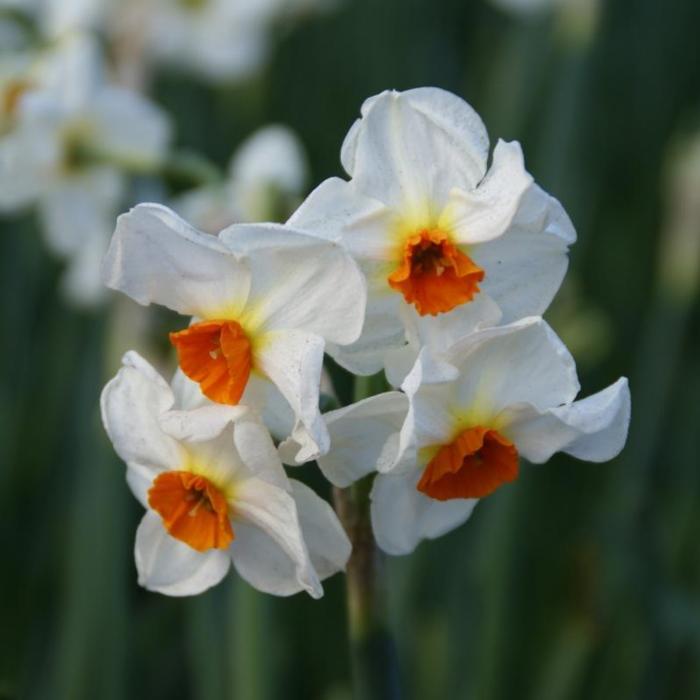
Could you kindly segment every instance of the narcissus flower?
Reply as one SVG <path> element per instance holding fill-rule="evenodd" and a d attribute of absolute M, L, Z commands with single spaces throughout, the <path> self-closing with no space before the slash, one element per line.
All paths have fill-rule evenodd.
<path fill-rule="evenodd" d="M 285 399 L 297 419 L 291 435 L 298 447 L 297 461 L 311 460 L 329 448 L 328 436 L 319 412 L 319 387 L 325 340 L 341 344 L 353 342 L 361 331 L 366 297 L 365 283 L 359 268 L 341 246 L 275 224 L 233 225 L 216 237 L 197 231 L 165 206 L 143 203 L 120 217 L 103 268 L 106 285 L 125 293 L 141 304 L 157 303 L 194 318 L 189 328 L 171 333 L 170 338 L 177 351 L 180 368 L 186 376 L 198 383 L 205 397 L 220 404 L 257 404 L 255 399 L 265 393 L 252 385 L 251 377 Z"/>
<path fill-rule="evenodd" d="M 214 234 L 234 223 L 285 220 L 289 214 L 299 203 L 307 177 L 307 165 L 303 148 L 295 133 L 283 125 L 270 125 L 255 132 L 241 144 L 232 157 L 229 167 L 228 176 L 224 182 L 200 187 L 183 194 L 172 203 L 173 208 L 184 218 L 200 230 Z"/>
<path fill-rule="evenodd" d="M 148 36 L 147 49 L 160 62 L 214 81 L 230 81 L 248 78 L 263 66 L 271 49 L 273 24 L 280 19 L 289 19 L 299 10 L 324 9 L 322 0 L 303 2 L 296 0 L 179 0 L 153 0 L 138 17 L 145 23 Z"/>
<path fill-rule="evenodd" d="M 378 472 L 372 491 L 372 524 L 379 545 L 390 554 L 410 553 L 422 539 L 438 537 L 461 524 L 469 517 L 477 501 L 518 477 L 520 456 L 533 463 L 543 463 L 559 450 L 584 460 L 599 462 L 611 459 L 621 450 L 626 439 L 630 413 L 630 399 L 627 380 L 622 378 L 608 388 L 585 399 L 574 401 L 579 389 L 574 362 L 565 347 L 543 320 L 530 318 L 506 326 L 478 331 L 450 346 L 437 363 L 431 354 L 423 351 L 403 385 L 405 395 L 392 391 L 325 415 L 333 444 L 339 446 L 318 462 L 329 479 L 342 487 L 376 468 Z M 361 432 L 364 438 L 355 451 L 343 447 Z"/>
<path fill-rule="evenodd" d="M 151 590 L 175 596 L 197 594 L 218 583 L 232 565 L 245 580 L 261 591 L 284 596 L 304 590 L 317 599 L 322 595 L 321 580 L 345 568 L 351 546 L 331 507 L 306 486 L 287 478 L 266 427 L 247 408 L 210 405 L 192 410 L 181 409 L 178 396 L 147 362 L 132 351 L 124 357 L 122 370 L 105 387 L 101 401 L 103 421 L 116 450 L 127 465 L 127 480 L 134 494 L 147 509 L 136 534 L 135 556 L 140 584 Z"/>
<path fill-rule="evenodd" d="M 368 99 L 362 107 L 362 116 L 351 128 L 342 146 L 341 161 L 351 180 L 332 178 L 322 183 L 291 217 L 289 224 L 330 239 L 340 239 L 361 265 L 368 279 L 369 295 L 366 324 L 360 339 L 348 348 L 333 349 L 335 359 L 357 374 L 372 374 L 387 364 L 386 350 L 400 347 L 406 340 L 398 309 L 407 306 L 426 319 L 454 313 L 464 317 L 460 323 L 475 328 L 497 309 L 503 323 L 544 312 L 556 291 L 567 269 L 567 246 L 575 240 L 574 229 L 559 203 L 536 186 L 524 168 L 520 144 L 499 141 L 493 152 L 491 166 L 487 169 L 489 142 L 485 127 L 476 113 L 465 101 L 438 88 L 420 88 L 401 93 L 390 90 Z"/>
<path fill-rule="evenodd" d="M 41 65 L 29 75 L 34 79 L 22 89 L 21 98 L 13 108 L 13 129 L 0 140 L 0 209 L 9 211 L 37 203 L 46 240 L 51 251 L 70 260 L 63 287 L 70 299 L 79 304 L 94 304 L 104 297 L 104 289 L 99 276 L 99 262 L 106 249 L 125 183 L 123 169 L 148 170 L 156 166 L 165 154 L 170 132 L 169 121 L 156 106 L 133 92 L 106 83 L 97 46 L 89 37 L 73 36 L 60 43 L 60 49 L 43 58 Z"/>

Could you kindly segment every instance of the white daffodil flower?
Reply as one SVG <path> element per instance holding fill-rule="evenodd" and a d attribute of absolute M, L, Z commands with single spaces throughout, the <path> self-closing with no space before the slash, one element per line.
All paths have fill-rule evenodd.
<path fill-rule="evenodd" d="M 366 323 L 361 338 L 350 347 L 328 349 L 338 362 L 356 374 L 371 374 L 391 365 L 386 352 L 400 348 L 407 340 L 399 309 L 409 307 L 423 319 L 421 335 L 429 334 L 432 320 L 446 313 L 464 330 L 543 313 L 557 290 L 568 266 L 567 248 L 575 239 L 574 228 L 559 203 L 540 189 L 525 170 L 520 144 L 498 141 L 488 170 L 489 141 L 484 125 L 475 111 L 464 100 L 437 88 L 420 88 L 401 93 L 390 90 L 368 99 L 362 107 L 362 115 L 351 128 L 342 146 L 341 161 L 351 180 L 330 178 L 317 187 L 289 220 L 290 225 L 332 240 L 340 240 L 359 262 L 368 279 L 369 294 Z"/>
<path fill-rule="evenodd" d="M 303 148 L 296 134 L 283 125 L 270 125 L 258 130 L 242 143 L 232 157 L 225 182 L 213 185 L 206 185 L 186 193 L 173 202 L 173 207 L 180 215 L 199 229 L 208 233 L 216 233 L 234 223 L 283 220 L 299 203 L 308 175 L 308 169 Z"/>
<path fill-rule="evenodd" d="M 630 416 L 630 398 L 627 380 L 622 378 L 606 389 L 583 400 L 574 401 L 579 390 L 574 361 L 563 344 L 541 318 L 529 318 L 502 327 L 480 330 L 460 340 L 445 351 L 438 363 L 429 352 L 422 352 L 403 386 L 406 395 L 393 391 L 325 415 L 334 450 L 318 460 L 323 473 L 334 483 L 342 487 L 376 469 L 371 508 L 374 533 L 380 547 L 390 554 L 409 554 L 422 539 L 439 537 L 467 520 L 479 498 L 489 495 L 502 485 L 517 478 L 521 456 L 533 463 L 543 463 L 559 450 L 583 460 L 601 462 L 614 458 L 625 444 Z"/>
<path fill-rule="evenodd" d="M 123 292 L 142 304 L 157 303 L 194 318 L 189 328 L 170 334 L 183 373 L 196 382 L 207 399 L 218 403 L 255 405 L 276 392 L 284 397 L 296 418 L 290 438 L 300 447 L 295 460 L 305 462 L 328 450 L 328 433 L 319 412 L 319 389 L 325 340 L 340 344 L 354 342 L 361 330 L 366 298 L 365 281 L 358 267 L 340 245 L 273 224 L 232 225 L 217 237 L 197 231 L 165 206 L 143 203 L 120 217 L 102 269 L 107 286 Z"/>
<path fill-rule="evenodd" d="M 39 87 L 23 93 L 15 115 L 13 129 L 0 140 L 0 210 L 11 211 L 37 203 L 47 243 L 51 251 L 70 260 L 63 287 L 73 302 L 89 305 L 100 300 L 104 293 L 99 274 L 99 262 L 107 247 L 124 188 L 123 168 L 148 170 L 156 166 L 164 156 L 170 133 L 169 121 L 160 110 L 139 95 L 104 82 L 99 52 L 93 39 L 78 35 L 63 42 L 50 61 L 48 56 L 41 63 Z"/>
<path fill-rule="evenodd" d="M 177 394 L 138 353 L 126 353 L 121 370 L 105 387 L 101 400 L 103 422 L 118 454 L 126 463 L 128 486 L 147 510 L 136 533 L 135 556 L 140 584 L 148 589 L 173 596 L 195 595 L 220 582 L 232 564 L 242 578 L 260 591 L 285 596 L 304 590 L 316 599 L 323 595 L 320 580 L 344 569 L 350 553 L 350 543 L 331 507 L 304 484 L 287 478 L 267 429 L 248 408 L 211 405 L 193 410 L 182 410 Z"/>
<path fill-rule="evenodd" d="M 273 26 L 278 20 L 292 19 L 296 15 L 326 5 L 322 0 L 301 1 L 294 0 L 207 0 L 150 0 L 148 23 L 148 38 L 146 49 L 160 62 L 214 81 L 233 81 L 247 79 L 263 66 L 270 51 Z"/>

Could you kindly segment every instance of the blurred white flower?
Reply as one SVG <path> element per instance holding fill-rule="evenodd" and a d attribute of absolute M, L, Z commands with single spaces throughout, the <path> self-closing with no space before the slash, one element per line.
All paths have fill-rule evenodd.
<path fill-rule="evenodd" d="M 307 164 L 303 148 L 297 136 L 289 128 L 279 125 L 271 125 L 258 130 L 242 143 L 232 157 L 225 182 L 201 187 L 183 194 L 173 202 L 173 208 L 197 228 L 208 233 L 217 233 L 233 223 L 250 223 L 258 221 L 277 221 L 286 219 L 288 214 L 297 206 L 308 176 Z"/>
<path fill-rule="evenodd" d="M 373 529 L 379 546 L 390 554 L 409 554 L 422 539 L 437 537 L 462 524 L 470 515 L 477 501 L 518 476 L 520 455 L 532 463 L 543 463 L 560 450 L 583 460 L 602 462 L 615 457 L 625 444 L 630 416 L 630 399 L 627 380 L 622 378 L 608 388 L 585 399 L 574 401 L 579 389 L 574 362 L 566 348 L 542 319 L 530 318 L 505 326 L 477 331 L 450 346 L 438 364 L 424 351 L 402 386 L 406 395 L 392 391 L 325 415 L 333 449 L 318 461 L 323 472 L 335 485 L 344 486 L 376 469 L 371 510 Z"/>
<path fill-rule="evenodd" d="M 103 422 L 118 454 L 127 463 L 127 480 L 134 494 L 147 509 L 136 534 L 135 555 L 139 583 L 150 590 L 176 596 L 197 594 L 221 581 L 232 564 L 242 578 L 262 592 L 285 596 L 304 590 L 316 599 L 324 595 L 320 581 L 345 568 L 351 546 L 333 510 L 308 487 L 287 477 L 268 432 L 249 409 L 211 405 L 193 410 L 182 410 L 178 396 L 146 361 L 132 351 L 124 357 L 122 370 L 105 386 L 101 401 Z"/>
<path fill-rule="evenodd" d="M 277 22 L 317 7 L 324 8 L 326 2 L 315 0 L 204 0 L 149 0 L 146 19 L 148 35 L 146 49 L 160 62 L 213 81 L 234 81 L 248 78 L 262 67 L 270 51 L 273 30 Z"/>
<path fill-rule="evenodd" d="M 105 287 L 100 283 L 98 262 L 106 249 L 124 187 L 123 168 L 144 172 L 157 166 L 164 156 L 170 133 L 169 120 L 155 105 L 136 94 L 106 82 L 97 45 L 85 35 L 70 35 L 49 55 L 42 54 L 26 75 L 26 83 L 16 82 L 21 90 L 5 119 L 9 129 L 0 139 L 0 210 L 11 211 L 34 203 L 38 205 L 47 242 L 52 252 L 69 259 L 69 268 L 64 279 L 64 288 L 70 299 L 79 304 L 96 304 L 103 296 Z M 5 94 L 13 90 L 11 82 Z"/>
<path fill-rule="evenodd" d="M 325 340 L 341 344 L 353 342 L 360 334 L 366 298 L 364 280 L 354 261 L 339 245 L 274 224 L 240 224 L 229 227 L 217 237 L 199 232 L 166 207 L 143 203 L 120 217 L 103 265 L 105 284 L 125 293 L 141 304 L 157 303 L 194 318 L 188 329 L 170 334 L 183 373 L 199 384 L 203 394 L 212 401 L 225 404 L 257 405 L 258 399 L 267 404 L 270 391 L 284 397 L 295 417 L 291 437 L 298 448 L 296 459 L 302 463 L 328 450 L 328 436 L 319 412 L 319 388 Z"/>
<path fill-rule="evenodd" d="M 369 298 L 365 325 L 359 341 L 345 348 L 328 348 L 335 360 L 355 374 L 372 374 L 396 361 L 390 353 L 405 346 L 408 311 L 423 317 L 421 335 L 427 337 L 436 317 L 446 313 L 445 325 L 456 324 L 466 333 L 484 323 L 507 322 L 544 312 L 559 286 L 568 266 L 567 248 L 576 239 L 573 226 L 559 203 L 540 189 L 525 170 L 519 143 L 497 142 L 488 171 L 489 140 L 484 125 L 474 110 L 457 96 L 436 88 L 420 88 L 401 93 L 390 90 L 368 99 L 342 145 L 341 160 L 351 179 L 330 178 L 314 190 L 291 218 L 288 224 L 331 240 L 340 240 L 359 262 L 368 279 Z"/>

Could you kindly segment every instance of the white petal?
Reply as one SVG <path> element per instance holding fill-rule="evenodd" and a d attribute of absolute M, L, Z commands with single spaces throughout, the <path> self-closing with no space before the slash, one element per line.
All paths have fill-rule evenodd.
<path fill-rule="evenodd" d="M 106 229 L 101 232 L 96 231 L 71 257 L 70 261 L 61 281 L 61 288 L 69 302 L 79 307 L 91 308 L 97 306 L 106 300 L 108 291 L 103 284 L 101 276 L 101 261 L 107 249 L 110 231 Z"/>
<path fill-rule="evenodd" d="M 492 240 L 502 235 L 508 228 L 517 210 L 521 197 L 532 182 L 532 177 L 525 171 L 521 147 L 517 142 L 507 143 L 499 140 L 494 151 L 492 166 L 484 179 L 475 190 L 453 189 L 445 211 L 440 219 L 440 226 L 453 232 L 454 237 L 459 243 L 470 245 Z"/>
<path fill-rule="evenodd" d="M 270 224 L 248 225 L 233 225 L 221 233 L 222 240 L 237 254 L 245 257 L 250 267 L 252 278 L 249 303 L 253 311 L 253 322 L 262 325 L 267 330 L 297 330 L 320 335 L 324 339 L 341 344 L 351 343 L 359 337 L 365 313 L 366 295 L 366 284 L 363 276 L 353 259 L 339 244 L 317 238 L 281 225 Z"/>
<path fill-rule="evenodd" d="M 41 197 L 39 202 L 43 229 L 48 246 L 52 252 L 66 256 L 76 253 L 94 237 L 108 237 L 111 232 L 116 211 L 123 189 L 123 179 L 117 171 L 110 167 L 97 167 L 72 177 L 66 177 L 54 183 Z"/>
<path fill-rule="evenodd" d="M 388 381 L 394 386 L 400 386 L 414 365 L 421 349 L 428 348 L 433 356 L 438 357 L 448 348 L 460 339 L 480 328 L 486 328 L 497 325 L 501 318 L 501 312 L 493 300 L 487 295 L 483 293 L 477 296 L 473 302 L 456 307 L 452 311 L 434 316 L 420 316 L 411 305 L 401 304 L 400 313 L 406 332 L 407 343 L 402 347 L 386 353 L 386 372 Z"/>
<path fill-rule="evenodd" d="M 488 146 L 488 138 L 481 119 L 468 104 L 454 95 L 436 88 L 420 88 L 402 93 L 386 91 L 365 106 L 365 112 L 360 126 L 353 135 L 354 157 L 350 159 L 345 148 L 345 160 L 352 160 L 353 183 L 364 193 L 406 213 L 421 215 L 443 208 L 452 187 L 471 189 L 483 178 Z"/>
<path fill-rule="evenodd" d="M 210 402 L 197 408 L 186 410 L 171 410 L 163 414 L 160 418 L 161 429 L 177 440 L 192 442 L 203 442 L 215 439 L 230 425 L 244 417 L 250 411 L 247 407 L 239 405 L 231 406 Z"/>
<path fill-rule="evenodd" d="M 294 430 L 295 417 L 291 407 L 274 383 L 257 373 L 252 373 L 247 383 L 241 403 L 257 410 L 274 439 L 279 442 L 286 439 Z"/>
<path fill-rule="evenodd" d="M 312 564 L 303 536 L 295 501 L 290 493 L 261 479 L 253 478 L 237 484 L 233 503 L 235 540 L 231 547 L 231 554 L 234 565 L 241 576 L 258 590 L 277 595 L 288 595 L 299 590 L 305 590 L 315 598 L 321 597 L 323 593 L 320 582 Z"/>
<path fill-rule="evenodd" d="M 328 413 L 324 415 L 331 441 L 331 449 L 327 455 L 318 458 L 318 464 L 325 477 L 336 486 L 345 487 L 373 471 L 395 462 L 398 448 L 399 433 L 408 409 L 408 398 L 400 392 L 389 392 L 374 396 L 351 405 Z"/>
<path fill-rule="evenodd" d="M 347 535 L 343 529 L 333 508 L 310 488 L 299 481 L 291 480 L 292 494 L 296 504 L 303 535 L 313 565 L 320 580 L 324 580 L 337 572 L 344 571 L 351 553 L 352 547 Z"/>
<path fill-rule="evenodd" d="M 520 453 L 531 462 L 540 463 L 547 461 L 555 452 L 562 451 L 583 460 L 598 462 L 610 460 L 621 451 L 627 438 L 630 416 L 630 395 L 627 379 L 621 378 L 611 386 L 585 399 L 540 413 L 532 409 L 522 409 L 520 417 L 514 412 L 515 421 L 507 426 L 504 432 L 515 444 Z"/>
<path fill-rule="evenodd" d="M 135 548 L 135 557 L 139 584 L 149 590 L 173 596 L 195 595 L 204 591 L 220 582 L 226 574 L 230 565 L 230 556 L 227 550 L 212 549 L 205 552 L 199 552 L 182 542 L 170 536 L 164 528 L 160 516 L 152 511 L 148 511 L 144 516 L 137 530 Z"/>
<path fill-rule="evenodd" d="M 284 489 L 289 490 L 289 482 L 272 439 L 266 427 L 259 421 L 250 418 L 236 423 L 234 430 L 234 442 L 239 455 L 251 475 Z"/>
<path fill-rule="evenodd" d="M 428 497 L 415 488 L 421 476 L 420 470 L 399 476 L 380 474 L 376 476 L 371 495 L 371 514 L 373 531 L 379 547 L 389 554 L 400 555 L 411 553 L 423 539 L 434 539 L 456 528 L 468 519 L 477 501 L 476 499 L 455 499 L 447 501 L 439 501 Z"/>
<path fill-rule="evenodd" d="M 155 204 L 141 204 L 119 217 L 113 238 L 103 264 L 103 276 L 107 286 L 125 293 L 141 304 L 158 303 L 181 313 L 206 318 L 236 315 L 244 306 L 248 296 L 250 281 L 250 271 L 215 237 L 201 233 L 191 227 L 168 208 Z"/>
<path fill-rule="evenodd" d="M 123 359 L 123 367 L 105 387 L 101 396 L 101 409 L 103 423 L 117 453 L 128 465 L 127 479 L 135 495 L 145 505 L 147 501 L 146 494 L 152 480 L 160 471 L 180 468 L 185 458 L 184 451 L 176 441 L 161 430 L 159 417 L 173 406 L 173 396 L 167 384 L 149 364 L 135 352 L 128 352 Z"/>
<path fill-rule="evenodd" d="M 574 360 L 564 345 L 544 320 L 537 318 L 529 318 L 506 326 L 479 331 L 454 345 L 446 355 L 446 359 L 460 370 L 460 377 L 454 389 L 455 405 L 463 410 L 476 408 L 483 415 L 492 416 L 509 406 L 527 402 L 542 410 L 572 402 L 579 390 Z"/>
<path fill-rule="evenodd" d="M 386 205 L 359 192 L 352 182 L 347 182 L 338 178 L 329 178 L 313 190 L 288 221 L 288 225 L 330 240 L 341 240 L 349 252 L 358 260 L 379 260 L 390 261 L 394 259 L 395 242 L 391 236 L 396 216 Z"/>
<path fill-rule="evenodd" d="M 519 208 L 508 231 L 500 238 L 474 247 L 470 254 L 474 261 L 487 272 L 481 286 L 483 291 L 494 299 L 503 313 L 503 324 L 531 315 L 542 315 L 559 288 L 568 266 L 568 246 L 575 241 L 576 234 L 569 218 L 559 202 L 533 184 L 522 198 Z"/>
<path fill-rule="evenodd" d="M 405 340 L 405 331 L 399 315 L 399 310 L 402 303 L 400 296 L 394 293 L 387 293 L 380 296 L 369 296 L 365 322 L 361 334 L 357 341 L 349 345 L 341 346 L 329 343 L 326 350 L 337 363 L 352 373 L 367 376 L 378 373 L 384 366 L 387 352 L 404 346 Z"/>
<path fill-rule="evenodd" d="M 103 87 L 89 106 L 89 116 L 94 126 L 94 147 L 106 156 L 113 158 L 134 168 L 149 168 L 155 166 L 163 159 L 170 137 L 170 123 L 166 114 L 152 102 L 137 94 L 120 87 Z"/>
<path fill-rule="evenodd" d="M 323 358 L 324 343 L 318 336 L 298 331 L 279 331 L 267 334 L 255 358 L 261 371 L 273 382 L 290 405 L 296 419 L 292 437 L 302 447 L 296 456 L 297 462 L 303 462 L 313 459 L 327 451 L 329 446 L 328 434 L 319 410 L 319 389 Z"/>
<path fill-rule="evenodd" d="M 260 186 L 274 186 L 285 192 L 300 194 L 308 174 L 308 168 L 302 145 L 294 132 L 282 125 L 270 125 L 256 131 L 239 146 L 231 162 L 229 170 L 231 179 L 237 183 L 239 196 L 245 201 L 247 195 Z"/>

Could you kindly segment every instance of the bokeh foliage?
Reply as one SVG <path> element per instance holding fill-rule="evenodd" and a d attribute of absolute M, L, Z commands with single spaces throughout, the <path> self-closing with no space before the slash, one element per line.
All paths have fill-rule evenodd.
<path fill-rule="evenodd" d="M 628 374 L 634 403 L 630 442 L 621 456 L 609 465 L 589 465 L 561 456 L 544 467 L 524 467 L 521 478 L 481 503 L 467 526 L 386 565 L 388 585 L 406 695 L 412 699 L 471 698 L 476 700 L 691 699 L 700 697 L 700 359 L 698 295 L 671 295 L 660 273 L 673 197 L 669 194 L 675 146 L 700 127 L 699 3 L 695 0 L 601 0 L 597 27 L 589 36 L 562 20 L 561 14 L 515 19 L 484 3 L 459 0 L 347 0 L 340 10 L 280 34 L 278 48 L 263 75 L 244 86 L 212 89 L 175 75 L 158 76 L 154 96 L 174 115 L 178 142 L 224 166 L 235 145 L 259 125 L 277 120 L 297 129 L 309 151 L 314 181 L 340 173 L 339 146 L 363 99 L 383 89 L 435 84 L 463 95 L 481 113 L 493 137 L 522 140 L 529 169 L 541 184 L 564 203 L 580 233 L 571 255 L 571 279 L 548 317 L 577 355 L 584 392 L 591 393 Z M 58 265 L 45 252 L 32 215 L 1 221 L 0 286 L 3 320 L 0 348 L 0 502 L 3 562 L 0 589 L 0 698 L 236 698 L 241 700 L 350 697 L 341 576 L 329 581 L 323 601 L 274 599 L 257 594 L 232 575 L 216 589 L 195 599 L 168 599 L 137 588 L 131 550 L 140 508 L 124 484 L 123 469 L 108 444 L 99 421 L 98 395 L 127 341 L 112 329 L 107 313 L 87 314 L 67 308 L 56 292 Z"/>

